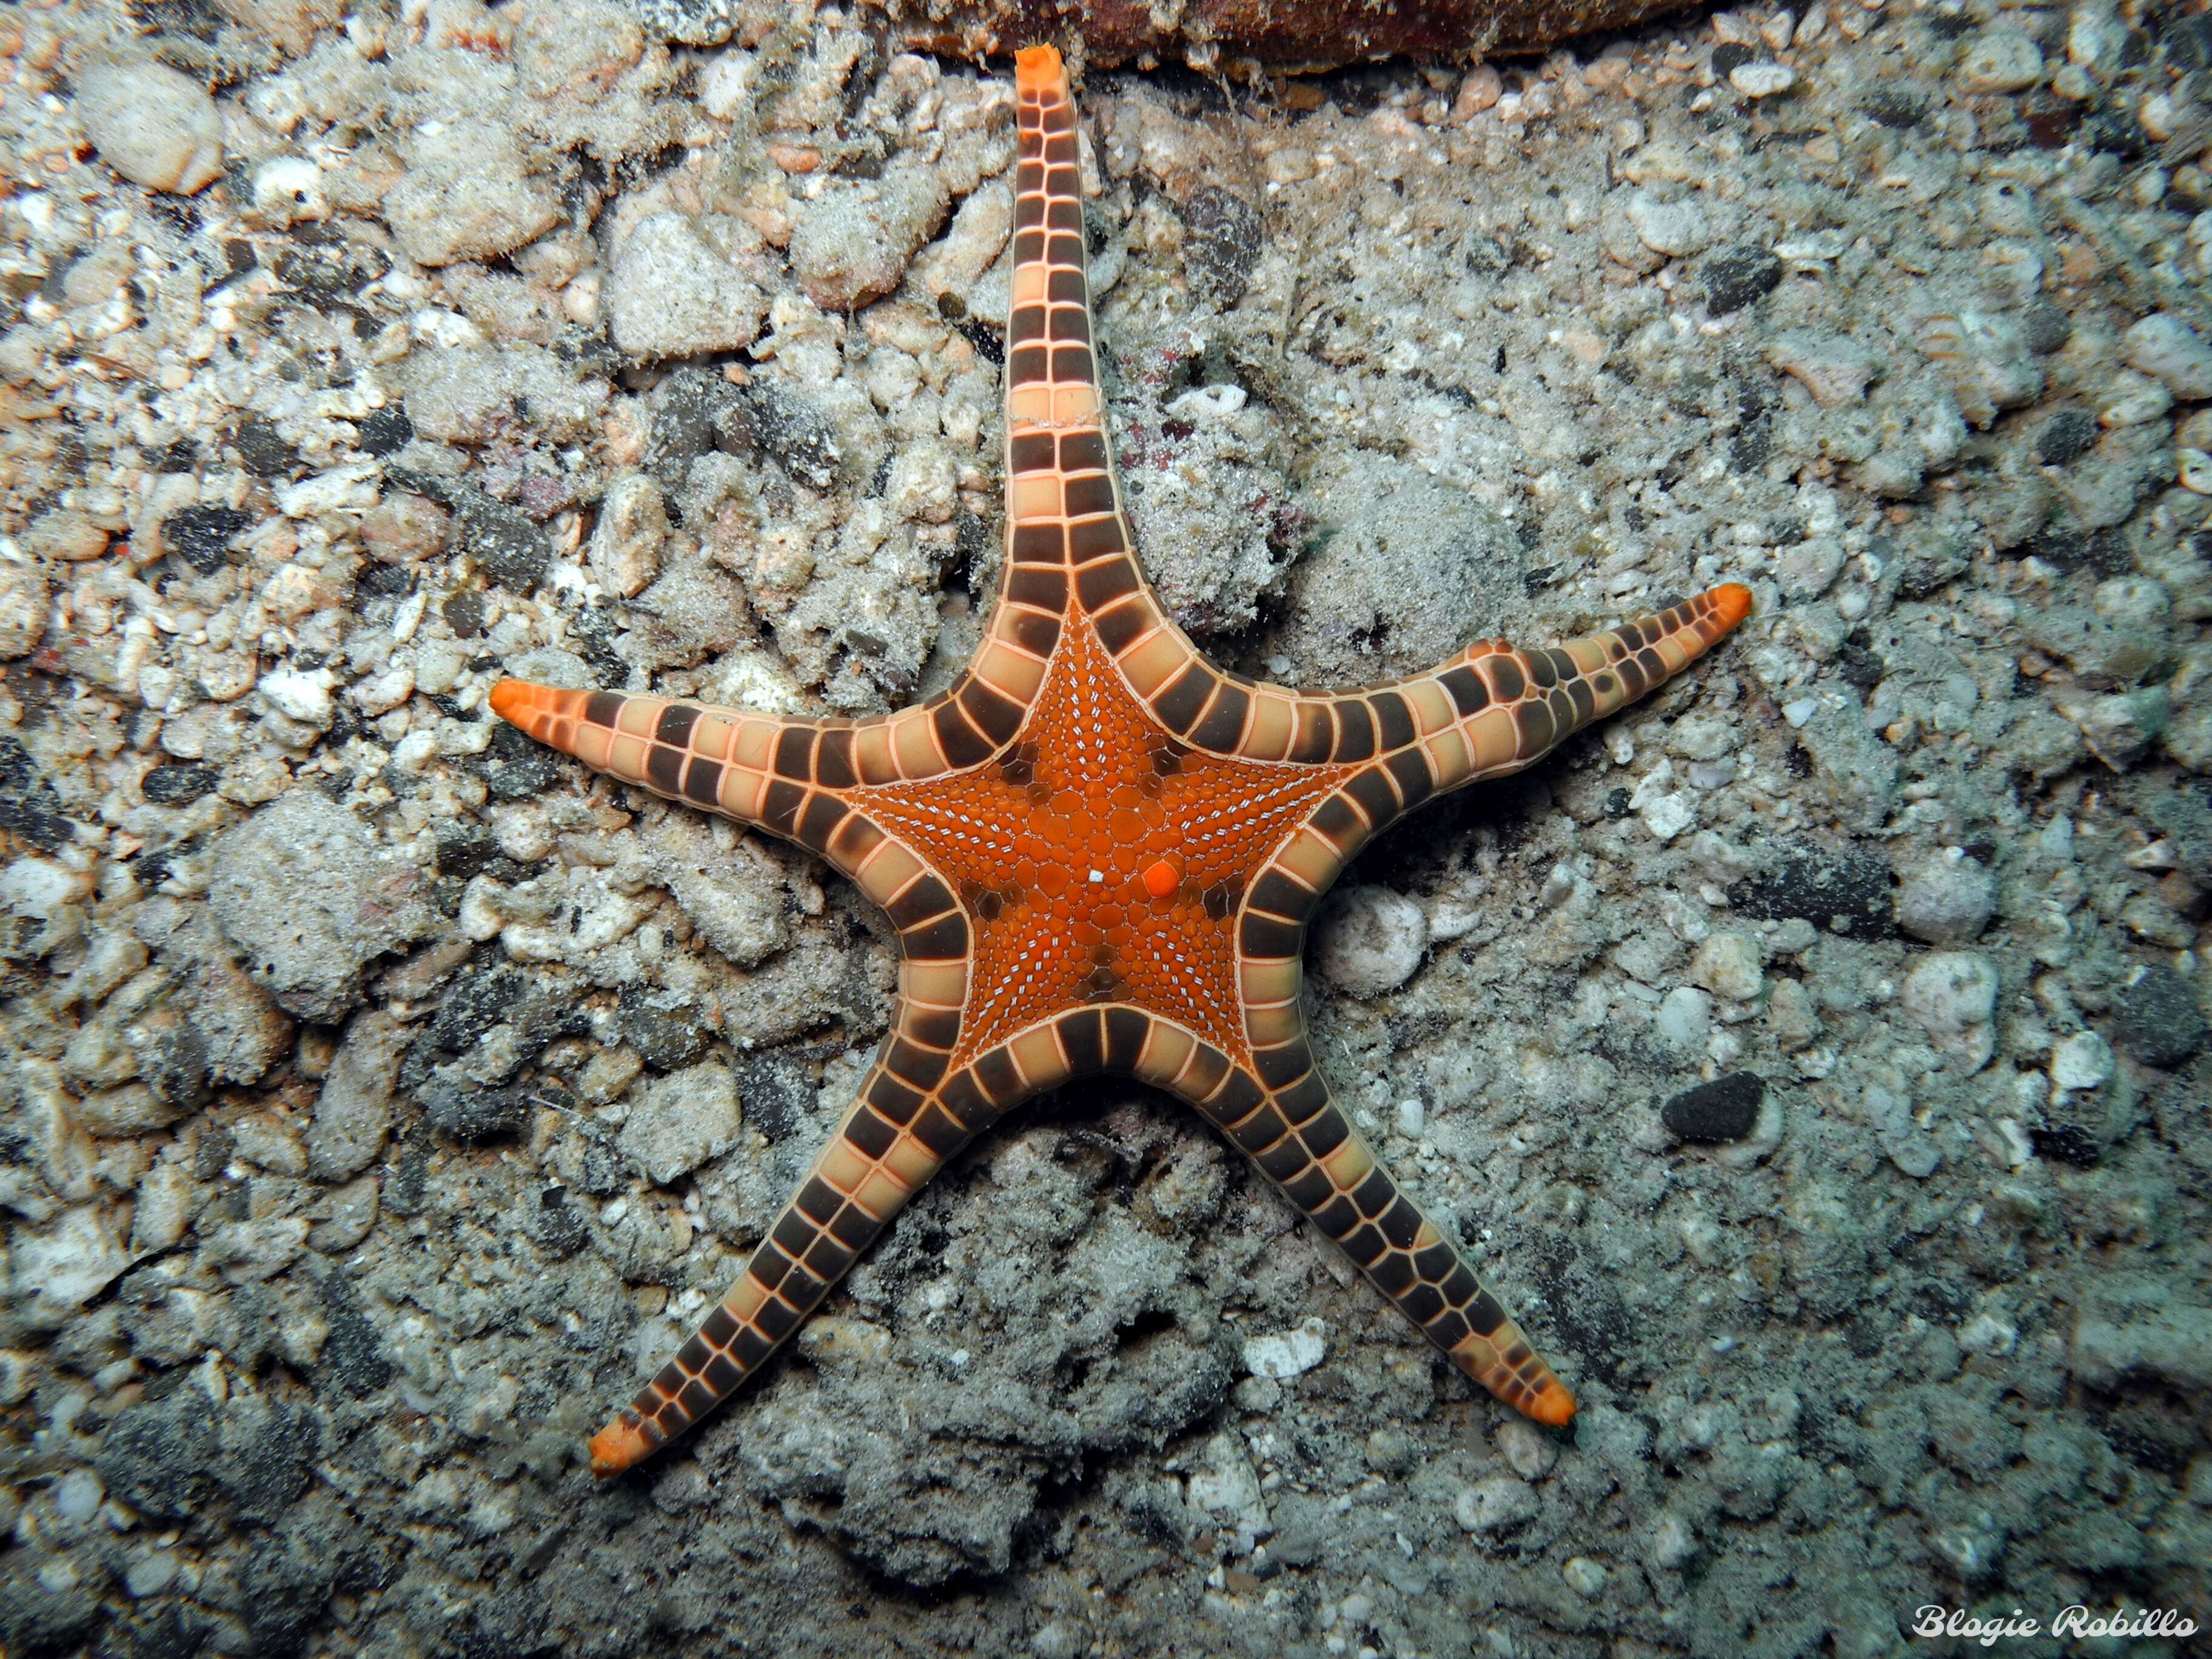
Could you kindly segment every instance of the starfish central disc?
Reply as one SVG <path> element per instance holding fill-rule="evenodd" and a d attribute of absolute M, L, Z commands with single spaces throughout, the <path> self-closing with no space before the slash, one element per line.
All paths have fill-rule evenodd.
<path fill-rule="evenodd" d="M 1132 695 L 1085 617 L 1075 615 L 1020 732 L 997 761 L 924 782 L 852 789 L 851 802 L 929 860 L 958 892 L 975 925 L 975 960 L 956 1065 L 1073 1003 L 1127 1002 L 1174 1019 L 1234 1057 L 1249 1052 L 1237 1006 L 1234 915 L 1248 880 L 1281 842 L 1354 768 L 1255 763 L 1194 751 L 1164 731 Z"/>

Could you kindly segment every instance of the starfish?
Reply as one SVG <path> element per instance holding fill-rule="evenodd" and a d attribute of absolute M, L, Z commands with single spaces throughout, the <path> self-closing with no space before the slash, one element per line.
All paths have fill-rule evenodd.
<path fill-rule="evenodd" d="M 1305 694 L 1217 671 L 1165 614 L 1138 566 L 1118 492 L 1093 350 L 1073 97 L 1059 52 L 1045 46 L 1018 52 L 1018 172 L 1006 373 L 1006 565 L 983 644 L 954 688 L 915 708 L 860 720 L 783 717 L 643 695 L 500 682 L 491 706 L 532 736 L 624 781 L 798 842 L 842 872 L 889 914 L 902 945 L 895 1018 L 854 1103 L 729 1291 L 687 1342 L 589 1443 L 597 1474 L 623 1471 L 680 1434 L 761 1366 L 918 1189 L 975 1136 L 1039 1091 L 1103 1071 L 1133 1076 L 1186 1102 L 1236 1144 L 1458 1368 L 1522 1413 L 1558 1426 L 1577 1403 L 1442 1229 L 1401 1188 L 1337 1104 L 1317 1069 L 1300 1007 L 1304 929 L 1322 896 L 1359 848 L 1399 817 L 1443 791 L 1528 767 L 1574 732 L 1648 692 L 1716 645 L 1749 612 L 1749 592 L 1734 585 L 1551 649 L 1479 642 L 1434 671 L 1353 693 Z"/>

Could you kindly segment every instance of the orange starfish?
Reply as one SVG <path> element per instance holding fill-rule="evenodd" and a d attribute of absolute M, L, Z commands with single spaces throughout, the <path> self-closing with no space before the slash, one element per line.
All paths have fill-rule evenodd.
<path fill-rule="evenodd" d="M 890 915 L 902 945 L 896 1018 L 855 1103 L 719 1308 L 590 1445 L 598 1474 L 624 1470 L 687 1428 L 763 1364 L 913 1194 L 975 1135 L 1036 1091 L 1102 1070 L 1130 1074 L 1186 1100 L 1237 1145 L 1462 1370 L 1520 1411 L 1552 1425 L 1572 1417 L 1576 1402 L 1442 1231 L 1401 1190 L 1333 1100 L 1316 1068 L 1299 1007 L 1304 923 L 1359 846 L 1405 811 L 1445 790 L 1527 767 L 1573 732 L 1646 693 L 1715 645 L 1748 613 L 1747 590 L 1724 585 L 1668 611 L 1547 650 L 1480 642 L 1436 671 L 1356 693 L 1307 695 L 1216 671 L 1164 613 L 1136 564 L 1114 476 L 1093 356 L 1073 99 L 1058 52 L 1040 46 L 1018 53 L 1019 155 L 1006 364 L 1007 566 L 985 642 L 956 688 L 920 707 L 860 720 L 783 718 L 643 696 L 500 683 L 492 707 L 534 737 L 625 781 L 798 842 L 852 878 Z"/>

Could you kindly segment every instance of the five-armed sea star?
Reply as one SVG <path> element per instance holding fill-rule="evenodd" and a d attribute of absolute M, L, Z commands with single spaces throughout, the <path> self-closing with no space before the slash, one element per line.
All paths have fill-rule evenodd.
<path fill-rule="evenodd" d="M 500 683 L 492 707 L 534 737 L 622 780 L 798 842 L 850 878 L 889 913 L 902 946 L 896 1018 L 856 1102 L 726 1296 L 686 1344 L 590 1443 L 597 1474 L 624 1470 L 684 1430 L 760 1366 L 913 1194 L 975 1135 L 1040 1090 L 1103 1070 L 1132 1075 L 1187 1101 L 1238 1146 L 1459 1368 L 1523 1413 L 1556 1426 L 1573 1416 L 1576 1402 L 1441 1230 L 1401 1190 L 1335 1103 L 1316 1068 L 1299 1007 L 1304 924 L 1353 853 L 1398 816 L 1445 790 L 1527 767 L 1574 731 L 1648 692 L 1716 644 L 1748 613 L 1747 590 L 1723 585 L 1668 611 L 1546 650 L 1480 642 L 1436 671 L 1356 693 L 1304 694 L 1217 672 L 1164 612 L 1139 571 L 1117 493 L 1094 356 L 1073 98 L 1058 52 L 1041 46 L 1018 53 L 1018 159 L 1006 360 L 1006 568 L 984 643 L 956 688 L 917 708 L 863 720 L 784 718 L 644 696 Z"/>

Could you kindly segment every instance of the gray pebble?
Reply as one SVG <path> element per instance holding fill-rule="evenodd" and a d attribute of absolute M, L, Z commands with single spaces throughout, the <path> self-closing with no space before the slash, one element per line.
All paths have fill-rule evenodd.
<path fill-rule="evenodd" d="M 2140 320 L 2129 329 L 2123 341 L 2127 363 L 2161 382 L 2175 398 L 2194 401 L 2212 398 L 2212 351 L 2185 319 L 2171 313 L 2160 312 Z"/>
<path fill-rule="evenodd" d="M 732 1147 L 743 1121 L 734 1076 L 727 1066 L 710 1060 L 653 1080 L 635 1097 L 617 1140 L 621 1151 L 657 1185 L 665 1186 Z"/>
<path fill-rule="evenodd" d="M 419 869 L 382 848 L 371 831 L 343 807 L 313 789 L 296 789 L 281 797 L 224 836 L 216 849 L 209 902 L 225 935 L 242 952 L 252 977 L 289 1013 L 320 1023 L 334 1024 L 357 1005 L 367 966 L 379 956 L 428 935 L 435 925 Z"/>
<path fill-rule="evenodd" d="M 1492 1535 L 1512 1530 L 1534 1518 L 1538 1506 L 1535 1492 L 1526 1482 L 1514 1477 L 1500 1475 L 1484 1480 L 1462 1489 L 1455 1502 L 1454 1514 L 1461 1527 L 1473 1534 Z"/>
<path fill-rule="evenodd" d="M 384 215 L 404 252 L 421 264 L 436 266 L 507 253 L 550 230 L 562 216 L 559 199 L 545 179 L 529 169 L 514 132 L 500 121 L 464 118 L 411 136 L 407 171 L 382 204 Z"/>
<path fill-rule="evenodd" d="M 1356 997 L 1371 998 L 1403 984 L 1419 967 L 1428 943 L 1427 919 L 1419 903 L 1382 886 L 1364 885 L 1336 890 L 1326 901 L 1315 925 L 1314 963 L 1322 975 L 1339 988 Z"/>
<path fill-rule="evenodd" d="M 892 168 L 878 179 L 860 183 L 833 182 L 799 214 L 790 246 L 791 267 L 817 305 L 836 313 L 882 296 L 896 287 L 916 250 L 935 232 L 949 209 L 950 198 L 941 170 L 923 164 Z"/>
<path fill-rule="evenodd" d="M 2208 1028 L 2194 986 L 2164 962 L 2136 964 L 2116 994 L 2113 1030 L 2117 1045 L 2124 1053 L 2147 1065 L 2171 1069 L 2183 1065 L 2203 1047 Z"/>
<path fill-rule="evenodd" d="M 410 1037 L 408 1029 L 380 1009 L 362 1014 L 351 1023 L 325 1078 L 305 1136 L 310 1170 L 318 1179 L 340 1182 L 359 1173 L 380 1154 L 390 1128 L 393 1091 L 400 1059 Z"/>
<path fill-rule="evenodd" d="M 1996 878 L 1978 862 L 1954 848 L 1925 862 L 1900 884 L 1896 899 L 1898 925 L 1904 933 L 1932 945 L 1955 945 L 1973 942 L 1986 927 L 1996 905 Z"/>

